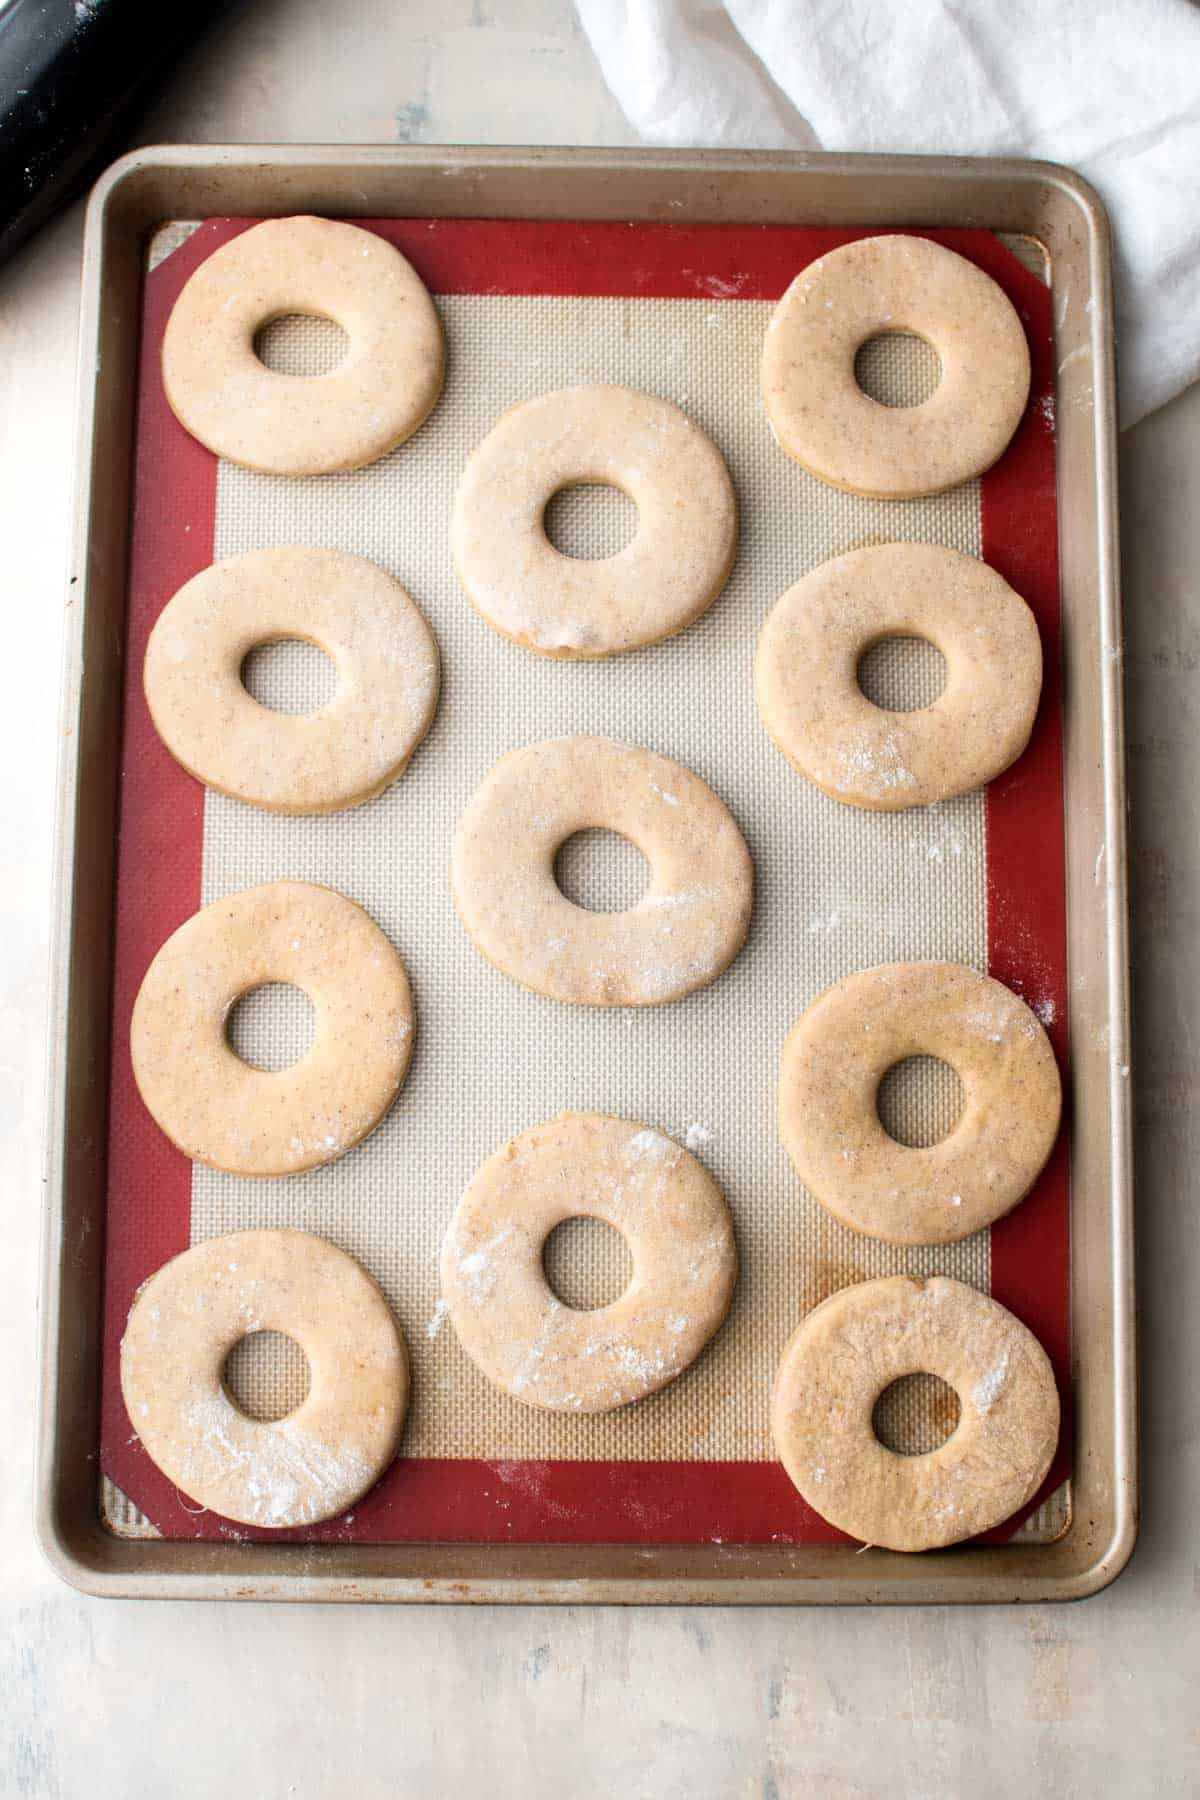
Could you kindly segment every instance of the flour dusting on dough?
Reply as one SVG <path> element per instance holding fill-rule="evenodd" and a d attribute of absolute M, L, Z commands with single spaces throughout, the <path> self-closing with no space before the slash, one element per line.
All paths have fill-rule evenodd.
<path fill-rule="evenodd" d="M 247 1420 L 221 1392 L 203 1394 L 190 1401 L 183 1420 L 192 1441 L 178 1480 L 186 1492 L 211 1490 L 213 1482 L 240 1475 L 250 1524 L 278 1527 L 313 1522 L 332 1516 L 355 1497 L 372 1478 L 372 1466 L 350 1446 L 334 1450 L 288 1418 L 270 1423 Z M 188 1475 L 193 1470 L 196 1490 L 190 1489 Z"/>
<path fill-rule="evenodd" d="M 514 1225 L 508 1221 L 484 1245 L 460 1258 L 457 1267 L 475 1306 L 482 1306 L 494 1293 L 498 1277 L 494 1261 L 495 1253 L 514 1235 Z"/>
<path fill-rule="evenodd" d="M 703 1165 L 671 1138 L 647 1126 L 605 1115 L 568 1113 L 525 1133 L 488 1158 L 464 1194 L 441 1255 L 443 1286 L 459 1343 L 496 1386 L 529 1404 L 553 1411 L 600 1413 L 635 1402 L 671 1380 L 694 1359 L 725 1316 L 736 1273 L 736 1253 L 726 1202 Z M 538 1254 L 555 1227 L 573 1216 L 600 1218 L 626 1237 L 634 1276 L 616 1300 L 594 1308 L 567 1306 L 553 1292 Z M 502 1280 L 495 1265 L 505 1257 Z"/>
<path fill-rule="evenodd" d="M 1009 1357 L 1006 1350 L 1001 1360 L 977 1381 L 973 1389 L 972 1396 L 976 1408 L 980 1413 L 987 1414 L 1005 1387 L 1009 1370 Z"/>
<path fill-rule="evenodd" d="M 672 1141 L 656 1131 L 646 1128 L 641 1130 L 629 1141 L 629 1153 L 632 1158 L 655 1162 L 666 1161 L 678 1148 Z"/>
<path fill-rule="evenodd" d="M 839 748 L 840 780 L 842 786 L 853 788 L 864 783 L 877 782 L 886 790 L 915 784 L 916 776 L 903 764 L 901 748 L 892 735 L 874 744 L 866 738 L 848 741 Z"/>

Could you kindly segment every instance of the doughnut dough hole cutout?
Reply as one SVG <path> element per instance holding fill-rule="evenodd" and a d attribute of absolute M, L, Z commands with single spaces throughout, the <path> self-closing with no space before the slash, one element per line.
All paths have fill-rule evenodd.
<path fill-rule="evenodd" d="M 162 370 L 168 403 L 184 428 L 216 455 L 261 472 L 297 476 L 353 469 L 373 462 L 413 434 L 436 404 L 444 379 L 444 345 L 441 324 L 426 288 L 405 258 L 381 237 L 354 225 L 312 217 L 265 220 L 214 251 L 188 279 L 170 315 L 163 341 Z M 350 341 L 344 360 L 327 374 L 310 378 L 270 371 L 255 354 L 255 337 L 270 321 L 293 313 L 333 319 Z"/>
<path fill-rule="evenodd" d="M 571 1004 L 648 1006 L 672 1001 L 713 981 L 737 955 L 749 928 L 754 876 L 745 840 L 723 801 L 692 772 L 662 755 L 605 738 L 575 737 L 549 740 L 511 752 L 492 769 L 471 799 L 457 826 L 452 855 L 453 890 L 459 914 L 477 947 L 499 970 L 542 995 Z M 568 837 L 591 828 L 607 829 L 630 840 L 651 865 L 651 883 L 637 906 L 608 914 L 586 910 L 567 900 L 555 881 L 555 856 Z"/>
<path fill-rule="evenodd" d="M 807 1504 L 835 1527 L 867 1544 L 911 1553 L 951 1545 L 1003 1523 L 1034 1497 L 1048 1472 L 1059 1437 L 1060 1404 L 1051 1364 L 1034 1335 L 999 1303 L 956 1280 L 899 1275 L 857 1284 L 832 1295 L 805 1318 L 784 1349 L 774 1391 L 771 1428 L 785 1470 Z M 933 1373 L 955 1389 L 961 1408 L 958 1426 L 944 1443 L 926 1455 L 900 1455 L 881 1444 L 872 1427 L 874 1405 L 891 1382 L 918 1372 Z"/>
<path fill-rule="evenodd" d="M 205 907 L 180 926 L 158 951 L 141 985 L 130 1022 L 133 1071 L 142 1099 L 160 1128 L 188 1157 L 233 1174 L 256 1177 L 291 1175 L 336 1160 L 372 1131 L 386 1113 L 408 1072 L 416 1022 L 404 964 L 382 931 L 357 904 L 331 889 L 300 881 L 277 881 L 241 891 Z M 298 1063 L 275 1073 L 252 1067 L 237 1056 L 226 1039 L 226 1019 L 240 996 L 269 983 L 290 983 L 306 993 L 317 1015 L 313 1045 Z"/>
<path fill-rule="evenodd" d="M 553 658 L 595 659 L 652 644 L 681 630 L 706 610 L 726 584 L 736 550 L 737 508 L 732 484 L 719 449 L 679 408 L 654 396 L 618 386 L 579 386 L 539 396 L 508 411 L 467 462 L 454 502 L 451 545 L 460 580 L 474 607 L 494 629 L 527 648 Z M 543 523 L 547 503 L 562 488 L 583 483 L 611 484 L 638 506 L 638 530 L 623 550 L 608 558 L 578 559 L 561 554 L 549 541 Z"/>
<path fill-rule="evenodd" d="M 939 962 L 889 963 L 848 977 L 815 1000 L 789 1034 L 783 1050 L 779 1095 L 781 1136 L 797 1173 L 816 1199 L 843 1224 L 864 1235 L 907 1246 L 945 1244 L 968 1236 L 1010 1211 L 1031 1188 L 1055 1144 L 1061 1115 L 1061 1081 L 1050 1041 L 1034 1012 L 1004 985 L 963 965 Z M 956 1071 L 963 1087 L 964 1111 L 949 1135 L 927 1147 L 910 1147 L 889 1136 L 879 1119 L 877 1098 L 880 1082 L 894 1064 L 919 1055 L 940 1058 Z"/>
<path fill-rule="evenodd" d="M 1030 386 L 1030 353 L 1018 313 L 996 282 L 970 261 L 927 239 L 899 235 L 864 239 L 828 252 L 798 275 L 780 300 L 769 326 L 761 366 L 762 391 L 771 427 L 781 448 L 809 472 L 835 487 L 879 499 L 913 498 L 942 492 L 987 471 L 1003 454 L 1025 410 Z M 855 376 L 855 357 L 864 343 L 883 333 L 905 333 L 926 339 L 941 359 L 941 382 L 927 401 L 913 407 L 890 408 L 865 395 Z"/>
<path fill-rule="evenodd" d="M 566 1114 L 517 1136 L 482 1165 L 459 1204 L 444 1241 L 441 1263 L 442 1291 L 461 1346 L 494 1385 L 526 1404 L 559 1412 L 600 1413 L 629 1404 L 665 1386 L 693 1362 L 726 1317 L 736 1280 L 737 1257 L 731 1219 L 723 1195 L 700 1161 L 672 1140 L 638 1123 L 596 1114 Z M 625 1235 L 633 1260 L 633 1277 L 625 1293 L 609 1305 L 585 1312 L 566 1306 L 551 1292 L 543 1267 L 543 1246 L 556 1225 L 577 1215 L 600 1219 Z"/>
<path fill-rule="evenodd" d="M 341 1514 L 368 1490 L 397 1454 L 410 1386 L 404 1338 L 378 1286 L 353 1258 L 319 1237 L 296 1229 L 240 1231 L 197 1244 L 160 1268 L 137 1292 L 119 1352 L 122 1393 L 131 1422 L 153 1462 L 187 1497 L 223 1517 L 252 1526 L 283 1528 L 317 1523 Z M 303 1349 L 312 1375 L 308 1395 L 293 1413 L 271 1422 L 250 1419 L 232 1400 L 222 1379 L 226 1358 L 241 1338 L 261 1331 L 282 1331 Z"/>
<path fill-rule="evenodd" d="M 1036 621 L 1026 602 L 987 564 L 949 548 L 898 542 L 851 551 L 818 566 L 782 596 L 763 625 L 755 655 L 755 689 L 762 718 L 773 741 L 798 771 L 836 800 L 868 810 L 900 810 L 963 794 L 993 779 L 1022 755 L 1034 724 L 1042 682 L 1042 650 Z M 873 645 L 897 637 L 925 638 L 941 652 L 947 666 L 946 686 L 932 704 L 911 712 L 886 711 L 868 700 L 857 680 L 860 660 Z"/>
<path fill-rule="evenodd" d="M 283 813 L 316 813 L 356 805 L 376 795 L 400 775 L 433 720 L 439 689 L 439 653 L 427 624 L 403 588 L 377 566 L 357 556 L 319 548 L 287 547 L 254 551 L 219 562 L 190 579 L 168 602 L 150 634 L 143 673 L 147 703 L 160 738 L 185 769 L 208 786 L 246 802 Z M 338 686 L 330 702 L 311 714 L 290 716 L 260 705 L 244 687 L 240 669 L 252 648 L 285 639 L 300 639 L 317 645 L 335 664 Z"/>

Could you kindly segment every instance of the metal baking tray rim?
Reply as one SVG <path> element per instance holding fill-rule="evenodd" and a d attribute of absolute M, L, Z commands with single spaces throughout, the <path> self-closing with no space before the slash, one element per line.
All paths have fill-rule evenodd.
<path fill-rule="evenodd" d="M 161 146 L 136 151 L 114 163 L 88 204 L 80 333 L 77 506 L 65 649 L 50 1019 L 35 1513 L 38 1541 L 54 1572 L 83 1592 L 107 1596 L 330 1600 L 675 1603 L 1031 1601 L 1080 1598 L 1105 1588 L 1127 1564 L 1137 1536 L 1136 1419 L 1127 901 L 1120 607 L 1117 571 L 1115 372 L 1107 217 L 1094 188 L 1060 165 L 1006 160 L 785 153 L 342 146 Z M 1099 1374 L 1075 1351 L 1077 1443 L 1073 1525 L 1051 1546 L 957 1549 L 915 1557 L 839 1548 L 423 1545 L 231 1545 L 117 1540 L 102 1529 L 96 1504 L 104 1139 L 120 667 L 130 493 L 136 311 L 146 233 L 166 218 L 224 213 L 279 215 L 301 210 L 370 215 L 582 217 L 857 225 L 956 225 L 1025 232 L 1044 243 L 1055 270 L 1075 268 L 1081 290 L 1056 316 L 1061 479 L 1072 457 L 1091 478 L 1061 519 L 1068 692 L 1086 671 L 1095 682 L 1096 715 L 1067 725 L 1069 967 L 1089 951 L 1103 981 L 1086 1009 L 1101 1022 L 1090 1038 L 1074 1029 L 1076 1149 L 1072 1227 L 1072 1283 L 1076 1333 L 1100 1331 L 1107 1361 Z M 1083 906 L 1094 846 L 1101 908 Z M 1096 828 L 1080 855 L 1070 813 Z M 107 778 L 109 809 L 86 803 Z M 1100 1424 L 1097 1445 L 1080 1427 Z"/>

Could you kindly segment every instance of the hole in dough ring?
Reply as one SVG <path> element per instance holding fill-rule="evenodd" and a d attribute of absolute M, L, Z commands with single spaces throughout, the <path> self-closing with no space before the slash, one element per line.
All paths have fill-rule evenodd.
<path fill-rule="evenodd" d="M 460 1202 L 444 1241 L 441 1262 L 442 1292 L 461 1345 L 492 1383 L 527 1404 L 555 1411 L 597 1413 L 629 1404 L 665 1386 L 692 1363 L 726 1317 L 738 1271 L 731 1217 L 721 1191 L 702 1164 L 679 1144 L 637 1123 L 596 1114 L 565 1114 L 512 1140 L 481 1166 Z M 625 1294 L 608 1306 L 584 1312 L 565 1306 L 551 1291 L 542 1265 L 543 1244 L 557 1225 L 574 1216 L 597 1217 L 621 1232 L 628 1242 L 635 1272 Z"/>
<path fill-rule="evenodd" d="M 1042 651 L 1036 621 L 1026 602 L 988 565 L 959 551 L 907 542 L 853 550 L 819 566 L 782 595 L 763 625 L 755 657 L 755 690 L 762 717 L 774 742 L 798 771 L 836 800 L 870 810 L 900 810 L 968 792 L 993 779 L 1021 755 L 1029 741 L 1042 687 Z M 911 712 L 891 712 L 869 702 L 857 681 L 860 658 L 877 642 L 906 635 L 927 639 L 943 654 L 947 676 L 943 691 L 930 705 Z"/>
<path fill-rule="evenodd" d="M 786 1472 L 806 1502 L 831 1524 L 865 1543 L 900 1551 L 921 1551 L 959 1542 L 1005 1522 L 1034 1496 L 1049 1470 L 1059 1436 L 1060 1405 L 1051 1364 L 1034 1335 L 998 1302 L 951 1278 L 898 1276 L 858 1284 L 831 1295 L 803 1320 L 784 1350 L 776 1380 L 772 1412 L 773 1437 Z M 871 1417 L 878 1397 L 894 1380 L 920 1371 L 937 1375 L 956 1391 L 962 1408 L 958 1427 L 940 1447 L 924 1455 L 897 1455 L 875 1437 Z"/>
<path fill-rule="evenodd" d="M 469 460 L 455 495 L 452 529 L 453 554 L 460 579 L 473 605 L 493 628 L 531 650 L 553 657 L 597 658 L 652 644 L 681 630 L 706 610 L 726 584 L 736 550 L 737 510 L 734 492 L 722 455 L 706 434 L 677 407 L 654 396 L 618 386 L 581 386 L 539 396 L 507 411 Z M 614 556 L 594 560 L 566 557 L 550 543 L 543 526 L 544 510 L 556 491 L 581 482 L 613 485 L 638 505 L 638 524 L 633 539 Z"/>
<path fill-rule="evenodd" d="M 811 263 L 789 286 L 771 319 L 761 365 L 762 391 L 772 430 L 782 449 L 811 473 L 835 487 L 879 498 L 909 498 L 942 492 L 986 471 L 1004 452 L 1025 410 L 1030 384 L 1030 352 L 1018 314 L 996 282 L 968 260 L 929 240 L 900 235 L 870 238 L 842 246 Z M 883 332 L 907 332 L 929 341 L 941 359 L 941 381 L 930 399 L 912 408 L 889 408 L 865 395 L 855 377 L 855 358 L 863 343 Z"/>
<path fill-rule="evenodd" d="M 310 475 L 350 469 L 371 463 L 415 433 L 442 392 L 445 349 L 440 322 L 428 292 L 406 259 L 384 239 L 353 225 L 312 217 L 265 220 L 213 252 L 186 282 L 168 320 L 161 353 L 164 384 L 170 406 L 184 428 L 215 454 L 252 469 L 283 475 Z M 329 373 L 311 378 L 281 374 L 265 367 L 254 352 L 255 335 L 271 320 L 292 313 L 332 318 L 350 339 L 345 359 Z"/>
<path fill-rule="evenodd" d="M 401 773 L 432 722 L 439 690 L 439 661 L 433 634 L 404 589 L 376 565 L 356 556 L 325 548 L 287 547 L 254 551 L 216 563 L 189 580 L 166 605 L 149 637 L 143 674 L 147 701 L 158 734 L 181 765 L 206 785 L 244 801 L 284 813 L 316 813 L 359 804 L 377 794 Z M 335 663 L 338 687 L 329 703 L 310 714 L 284 715 L 258 704 L 240 678 L 243 660 L 258 645 L 289 638 L 313 642 Z"/>
<path fill-rule="evenodd" d="M 200 1243 L 165 1264 L 137 1291 L 121 1345 L 121 1386 L 129 1417 L 153 1462 L 186 1496 L 226 1518 L 255 1526 L 288 1527 L 315 1523 L 339 1515 L 369 1489 L 396 1455 L 406 1411 L 410 1376 L 405 1341 L 380 1289 L 355 1260 L 332 1244 L 305 1231 L 264 1229 L 238 1232 Z M 303 1348 L 312 1374 L 308 1395 L 294 1413 L 270 1422 L 251 1419 L 232 1402 L 221 1378 L 227 1355 L 245 1335 L 266 1330 L 283 1332 Z"/>
<path fill-rule="evenodd" d="M 452 879 L 457 910 L 477 947 L 498 969 L 539 993 L 564 1002 L 600 1006 L 662 1004 L 709 984 L 728 966 L 744 942 L 752 910 L 753 874 L 749 853 L 735 820 L 718 796 L 692 772 L 664 756 L 603 737 L 552 739 L 514 751 L 497 763 L 473 795 L 456 828 L 452 858 Z M 568 837 L 593 827 L 613 831 L 631 840 L 650 864 L 651 884 L 637 905 L 620 913 L 589 912 L 568 901 L 554 881 L 555 856 Z"/>
<path fill-rule="evenodd" d="M 408 1070 L 414 1038 L 414 1010 L 404 965 L 387 937 L 358 905 L 331 889 L 302 881 L 277 881 L 245 890 L 205 907 L 181 925 L 159 950 L 141 984 L 130 1023 L 133 1071 L 142 1099 L 161 1129 L 189 1157 L 230 1173 L 258 1177 L 293 1174 L 336 1160 L 374 1129 L 388 1110 Z M 275 1072 L 252 1067 L 236 1055 L 225 1038 L 225 1019 L 240 995 L 274 981 L 302 988 L 317 1014 L 313 1044 L 297 1063 Z"/>
<path fill-rule="evenodd" d="M 955 962 L 890 963 L 852 975 L 824 992 L 795 1024 L 783 1048 L 779 1095 L 781 1137 L 800 1178 L 824 1207 L 853 1230 L 897 1244 L 928 1245 L 954 1242 L 993 1222 L 1014 1207 L 1032 1187 L 1056 1142 L 1061 1112 L 1061 1081 L 1050 1041 L 1031 1008 L 999 982 Z M 948 1136 L 927 1147 L 909 1147 L 890 1137 L 879 1120 L 876 1101 L 880 1081 L 895 1063 L 922 1054 L 948 1062 L 961 1079 L 964 1103 L 960 1119 Z"/>

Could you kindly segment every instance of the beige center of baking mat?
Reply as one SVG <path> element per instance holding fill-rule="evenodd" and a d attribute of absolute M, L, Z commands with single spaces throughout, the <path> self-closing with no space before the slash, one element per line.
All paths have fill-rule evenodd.
<path fill-rule="evenodd" d="M 933 809 L 882 817 L 838 806 L 795 775 L 765 736 L 753 701 L 751 656 L 761 620 L 784 589 L 824 558 L 866 542 L 905 537 L 981 553 L 978 488 L 903 506 L 844 496 L 806 477 L 773 445 L 758 395 L 757 366 L 770 303 L 457 296 L 438 298 L 450 348 L 446 395 L 412 443 L 365 471 L 304 481 L 263 476 L 221 464 L 217 490 L 216 557 L 274 544 L 309 543 L 356 551 L 393 572 L 425 612 L 442 648 L 445 690 L 435 727 L 400 783 L 364 809 L 313 819 L 274 817 L 210 793 L 206 801 L 202 901 L 284 875 L 323 881 L 361 902 L 397 944 L 412 977 L 420 1021 L 416 1061 L 396 1107 L 374 1138 L 335 1165 L 301 1178 L 260 1184 L 195 1169 L 192 1239 L 253 1225 L 295 1225 L 324 1234 L 359 1257 L 386 1288 L 414 1354 L 413 1406 L 404 1452 L 430 1458 L 770 1459 L 769 1394 L 779 1350 L 803 1312 L 834 1287 L 894 1270 L 949 1273 L 988 1288 L 988 1234 L 947 1250 L 895 1250 L 843 1231 L 801 1189 L 779 1144 L 774 1115 L 778 1050 L 795 1017 L 820 990 L 844 974 L 890 958 L 947 957 L 986 967 L 983 798 L 978 794 Z M 720 1180 L 733 1210 L 743 1266 L 733 1314 L 714 1345 L 682 1379 L 651 1400 L 598 1419 L 566 1419 L 528 1409 L 492 1389 L 462 1353 L 438 1303 L 437 1254 L 449 1216 L 475 1168 L 505 1139 L 565 1108 L 599 1109 L 646 1122 L 690 1144 Z M 453 823 L 482 776 L 507 750 L 548 736 L 606 732 L 678 758 L 708 780 L 734 810 L 754 853 L 759 897 L 748 947 L 713 989 L 666 1008 L 609 1012 L 556 1005 L 510 983 L 474 952 L 454 912 L 447 875 Z M 545 661 L 504 642 L 476 617 L 459 589 L 447 550 L 451 499 L 464 461 L 505 408 L 537 392 L 594 380 L 626 383 L 676 401 L 714 437 L 729 461 L 743 511 L 740 556 L 728 589 L 703 621 L 666 645 L 597 665 Z M 622 506 L 584 492 L 558 502 L 552 527 L 559 545 L 595 555 L 621 541 Z M 560 1280 L 581 1298 L 610 1291 L 621 1257 L 602 1234 L 576 1228 L 553 1246 Z M 241 1012 L 238 1041 L 258 1060 L 277 1063 L 304 1041 L 305 1012 L 266 995 Z M 637 868 L 604 856 L 604 839 L 566 852 L 563 883 L 603 905 L 637 892 Z M 280 648 L 258 662 L 257 692 L 292 711 L 312 704 L 321 671 L 310 655 Z M 278 323 L 261 347 L 265 360 L 298 373 L 327 366 L 332 344 L 319 324 Z M 238 1390 L 258 1411 L 277 1411 L 289 1370 L 276 1346 L 243 1351 Z M 892 1117 L 908 1136 L 952 1104 L 936 1067 L 919 1069 Z M 901 1398 L 895 1429 L 910 1448 L 945 1434 L 944 1406 L 931 1387 Z M 937 674 L 906 649 L 870 677 L 881 693 L 927 698 Z M 897 398 L 914 377 L 914 345 L 890 341 L 863 378 Z"/>

